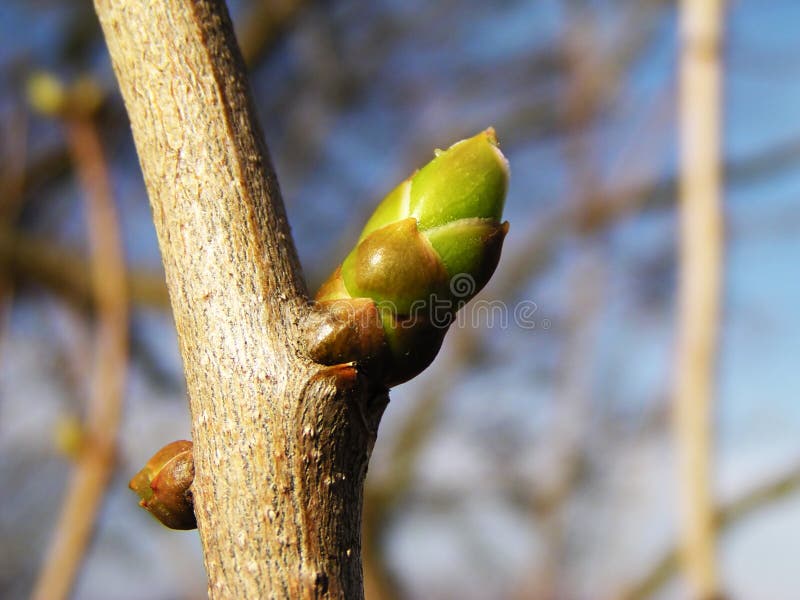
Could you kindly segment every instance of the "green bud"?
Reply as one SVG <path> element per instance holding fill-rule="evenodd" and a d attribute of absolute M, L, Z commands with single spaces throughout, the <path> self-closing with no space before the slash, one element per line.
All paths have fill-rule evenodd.
<path fill-rule="evenodd" d="M 367 326 L 353 321 L 354 310 L 350 310 L 350 318 L 342 317 L 342 326 L 316 335 L 312 348 L 312 357 L 328 364 L 343 360 L 367 363 L 367 371 L 379 372 L 381 381 L 390 386 L 409 379 L 428 366 L 436 355 L 446 332 L 448 319 L 441 316 L 450 317 L 487 283 L 497 265 L 508 224 L 500 222 L 508 183 L 508 164 L 498 147 L 494 132 L 491 128 L 471 138 L 458 142 L 445 151 L 437 151 L 434 159 L 398 186 L 380 203 L 362 231 L 356 246 L 316 295 L 322 309 L 337 303 L 336 315 L 345 315 L 348 302 L 359 300 L 358 314 L 372 311 Z M 375 322 L 381 322 L 382 335 L 375 336 Z M 371 341 L 352 342 L 358 336 L 368 336 Z M 466 282 L 463 288 L 456 285 L 459 279 Z"/>
<path fill-rule="evenodd" d="M 153 515 L 168 528 L 184 530 L 197 528 L 191 491 L 194 475 L 194 466 L 192 452 L 192 442 L 181 440 L 168 444 L 151 457 L 143 469 L 130 480 L 129 487 L 140 496 L 140 505 Z"/>

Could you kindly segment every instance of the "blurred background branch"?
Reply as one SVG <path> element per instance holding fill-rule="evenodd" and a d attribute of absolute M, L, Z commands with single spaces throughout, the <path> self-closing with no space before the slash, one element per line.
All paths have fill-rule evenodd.
<path fill-rule="evenodd" d="M 712 600 L 720 597 L 720 584 L 715 550 L 716 536 L 713 508 L 713 425 L 718 333 L 719 329 L 722 262 L 722 228 L 720 158 L 721 154 L 721 84 L 720 35 L 723 3 L 719 0 L 683 0 L 680 5 L 681 43 L 679 116 L 680 120 L 680 213 L 678 332 L 675 395 L 675 418 L 681 522 L 681 558 L 692 596 L 701 600 Z"/>
<path fill-rule="evenodd" d="M 95 303 L 96 299 L 92 291 L 91 266 L 79 252 L 63 247 L 45 239 L 37 239 L 9 229 L 0 230 L 0 261 L 7 275 L 16 281 L 37 284 L 50 290 L 57 295 L 71 302 L 78 308 L 87 309 Z M 168 298 L 163 273 L 139 271 L 126 272 L 125 289 L 131 304 L 165 310 L 168 306 Z"/>
<path fill-rule="evenodd" d="M 111 191 L 111 185 L 100 139 L 91 117 L 95 107 L 86 107 L 85 113 L 70 107 L 59 106 L 53 110 L 62 111 L 68 144 L 84 192 L 90 248 L 91 288 L 97 314 L 92 375 L 81 438 L 75 465 L 51 539 L 50 545 L 32 595 L 36 600 L 58 600 L 69 596 L 79 569 L 83 561 L 95 522 L 114 468 L 117 438 L 121 415 L 127 361 L 128 313 L 125 266 L 120 239 L 119 222 Z"/>

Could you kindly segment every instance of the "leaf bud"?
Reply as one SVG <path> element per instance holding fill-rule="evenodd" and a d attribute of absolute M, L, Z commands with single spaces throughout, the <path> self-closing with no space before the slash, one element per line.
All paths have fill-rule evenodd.
<path fill-rule="evenodd" d="M 194 465 L 192 453 L 192 441 L 180 440 L 168 444 L 153 455 L 144 467 L 131 480 L 128 486 L 140 496 L 139 504 L 166 526 L 173 529 L 184 530 L 193 529 L 197 527 L 193 506 L 191 487 L 194 477 Z"/>

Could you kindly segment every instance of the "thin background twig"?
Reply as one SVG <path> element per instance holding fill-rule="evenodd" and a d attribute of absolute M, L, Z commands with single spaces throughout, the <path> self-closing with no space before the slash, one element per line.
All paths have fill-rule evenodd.
<path fill-rule="evenodd" d="M 681 554 L 683 568 L 693 597 L 703 599 L 719 598 L 720 586 L 715 553 L 715 528 L 712 492 L 712 428 L 714 381 L 719 321 L 722 244 L 722 224 L 720 204 L 720 88 L 721 70 L 718 51 L 723 3 L 719 0 L 682 0 L 681 5 L 681 48 L 679 101 L 681 144 L 679 274 L 678 333 L 675 396 L 675 429 L 678 457 Z"/>
<path fill-rule="evenodd" d="M 85 194 L 90 244 L 93 291 L 97 312 L 97 326 L 95 342 L 95 362 L 85 422 L 85 441 L 70 481 L 44 563 L 32 595 L 34 600 L 57 600 L 68 597 L 82 563 L 105 491 L 113 471 L 116 439 L 119 426 L 127 359 L 128 314 L 125 270 L 117 218 L 102 149 L 95 126 L 87 120 L 75 119 L 67 123 L 68 142 Z"/>

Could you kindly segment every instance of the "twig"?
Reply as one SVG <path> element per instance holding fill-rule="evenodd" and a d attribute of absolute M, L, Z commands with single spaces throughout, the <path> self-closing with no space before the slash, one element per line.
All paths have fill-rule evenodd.
<path fill-rule="evenodd" d="M 681 531 L 681 557 L 683 568 L 694 597 L 702 599 L 717 598 L 720 592 L 715 553 L 715 530 L 713 512 L 711 453 L 714 376 L 719 315 L 722 242 L 722 227 L 720 209 L 720 114 L 720 71 L 718 50 L 722 4 L 720 0 L 683 0 L 681 4 L 682 49 L 680 71 L 681 176 L 680 183 L 680 271 L 676 386 L 674 402 L 679 484 Z"/>
<path fill-rule="evenodd" d="M 104 493 L 113 470 L 116 438 L 119 425 L 125 376 L 128 329 L 127 298 L 124 263 L 116 215 L 102 149 L 95 126 L 88 121 L 72 120 L 67 125 L 69 147 L 85 192 L 91 251 L 92 289 L 98 312 L 96 339 L 96 358 L 86 417 L 86 442 L 73 472 L 46 558 L 32 595 L 35 600 L 56 600 L 68 597 L 85 554 Z"/>

